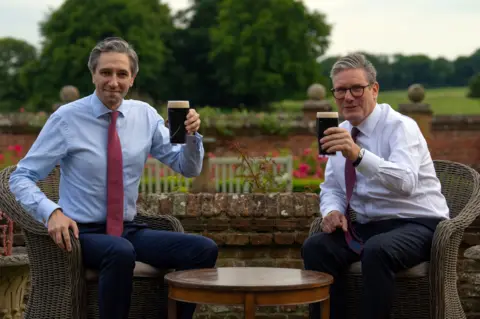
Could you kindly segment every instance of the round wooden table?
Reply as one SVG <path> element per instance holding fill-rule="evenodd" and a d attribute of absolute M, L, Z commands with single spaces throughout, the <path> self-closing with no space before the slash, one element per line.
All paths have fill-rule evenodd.
<path fill-rule="evenodd" d="M 176 301 L 205 304 L 244 305 L 244 319 L 254 319 L 256 306 L 294 305 L 322 302 L 322 318 L 329 318 L 330 312 L 329 290 L 333 280 L 332 276 L 324 273 L 286 268 L 238 267 L 227 267 L 223 268 L 192 270 L 172 272 L 166 275 L 165 278 L 169 286 L 168 319 L 177 319 Z"/>

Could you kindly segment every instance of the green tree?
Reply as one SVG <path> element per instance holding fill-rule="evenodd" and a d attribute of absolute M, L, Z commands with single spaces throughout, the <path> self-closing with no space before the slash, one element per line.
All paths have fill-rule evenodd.
<path fill-rule="evenodd" d="M 194 105 L 200 106 L 211 105 L 219 106 L 224 105 L 224 101 L 228 98 L 219 86 L 215 77 L 215 68 L 209 59 L 209 54 L 212 49 L 209 33 L 210 28 L 215 27 L 220 0 L 193 0 L 191 6 L 187 9 L 179 12 L 175 18 L 175 23 L 178 27 L 168 43 L 172 50 L 174 59 L 173 63 L 169 64 L 169 70 L 171 74 L 170 78 L 172 89 L 170 95 L 178 99 L 188 99 Z"/>
<path fill-rule="evenodd" d="M 468 97 L 475 98 L 480 98 L 480 73 L 478 73 L 472 77 L 469 82 L 469 88 Z"/>
<path fill-rule="evenodd" d="M 36 60 L 36 50 L 34 46 L 22 40 L 21 40 L 8 37 L 0 39 L 0 111 L 9 111 L 18 110 L 27 101 L 28 97 L 26 89 L 22 86 L 21 79 L 21 70 L 28 62 Z"/>
<path fill-rule="evenodd" d="M 133 45 L 139 56 L 140 62 L 140 71 L 132 89 L 137 95 L 146 96 L 155 100 L 161 99 L 168 90 L 165 68 L 171 54 L 164 41 L 173 31 L 173 25 L 168 6 L 160 4 L 158 0 L 66 0 L 58 10 L 50 13 L 46 20 L 41 23 L 40 27 L 41 33 L 44 38 L 43 47 L 39 61 L 27 67 L 24 79 L 32 94 L 32 104 L 42 108 L 49 108 L 53 102 L 58 101 L 58 91 L 65 85 L 72 85 L 77 86 L 82 96 L 91 93 L 93 88 L 90 74 L 87 67 L 87 63 L 90 52 L 97 42 L 107 37 L 114 36 L 122 37 Z"/>
<path fill-rule="evenodd" d="M 231 105 L 245 104 L 251 106 L 265 105 L 269 102 L 281 100 L 307 88 L 311 83 L 319 78 L 317 59 L 322 56 L 327 48 L 331 28 L 325 21 L 325 17 L 317 12 L 309 13 L 302 2 L 293 0 L 242 0 L 224 0 L 220 2 L 217 25 L 210 29 L 212 49 L 210 53 L 210 58 L 215 68 L 215 77 L 223 91 L 227 93 L 230 97 L 227 103 Z"/>

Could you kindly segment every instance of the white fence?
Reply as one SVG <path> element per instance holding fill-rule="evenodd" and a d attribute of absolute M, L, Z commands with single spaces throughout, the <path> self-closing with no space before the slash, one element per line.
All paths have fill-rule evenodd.
<path fill-rule="evenodd" d="M 251 191 L 251 184 L 252 178 L 245 177 L 253 174 L 258 175 L 258 179 L 265 183 L 269 183 L 269 187 L 280 187 L 279 191 L 292 192 L 292 186 L 293 159 L 291 156 L 269 158 L 267 162 L 260 158 L 254 158 L 249 160 L 250 166 L 245 165 L 240 158 L 234 157 L 218 157 L 210 158 L 208 167 L 211 178 L 217 192 L 232 193 L 247 193 Z M 195 178 L 185 178 L 154 158 L 149 158 L 145 166 L 143 178 L 140 183 L 140 193 L 161 193 L 181 191 L 188 191 Z M 274 176 L 273 180 L 269 180 L 267 176 Z"/>

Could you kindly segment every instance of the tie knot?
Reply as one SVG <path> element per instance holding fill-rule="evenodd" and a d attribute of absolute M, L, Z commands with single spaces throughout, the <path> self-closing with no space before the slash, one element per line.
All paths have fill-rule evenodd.
<path fill-rule="evenodd" d="M 356 141 L 356 138 L 359 132 L 360 132 L 358 128 L 357 127 L 353 127 L 351 131 L 351 135 L 354 141 L 355 139 Z"/>
<path fill-rule="evenodd" d="M 111 115 L 112 122 L 115 122 L 117 120 L 119 113 L 118 111 L 113 111 L 110 113 Z"/>

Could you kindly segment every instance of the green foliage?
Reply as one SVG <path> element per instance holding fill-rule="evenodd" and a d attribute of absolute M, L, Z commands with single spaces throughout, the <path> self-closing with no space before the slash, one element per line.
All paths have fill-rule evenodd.
<path fill-rule="evenodd" d="M 382 91 L 391 90 L 406 90 L 409 85 L 416 83 L 421 83 L 425 88 L 442 87 L 462 87 L 467 86 L 470 78 L 480 71 L 480 48 L 469 56 L 460 56 L 455 59 L 450 61 L 443 58 L 431 58 L 425 55 L 421 55 L 417 54 L 411 55 L 396 54 L 392 55 L 376 54 L 363 52 L 374 65 L 377 71 L 377 80 Z M 335 56 L 323 60 L 320 64 L 321 72 L 324 76 L 328 76 L 331 68 L 339 56 Z"/>
<path fill-rule="evenodd" d="M 293 187 L 292 191 L 294 192 L 313 193 L 319 194 L 320 190 L 320 185 L 323 181 L 323 179 L 318 179 L 314 178 L 310 179 L 295 179 L 294 177 L 293 182 Z"/>
<path fill-rule="evenodd" d="M 28 99 L 28 93 L 21 83 L 20 78 L 22 68 L 31 61 L 36 59 L 36 48 L 24 41 L 12 38 L 2 38 L 0 41 L 0 111 L 18 111 Z"/>
<path fill-rule="evenodd" d="M 242 1 L 232 0 L 223 0 L 220 4 L 216 27 L 210 29 L 212 48 L 210 59 L 216 69 L 216 78 L 223 91 L 227 92 L 233 99 L 227 100 L 236 106 L 242 103 L 249 106 L 265 105 L 272 101 L 278 101 L 305 88 L 319 78 L 316 65 L 316 59 L 324 53 L 328 44 L 328 37 L 330 33 L 330 26 L 326 24 L 324 16 L 318 13 L 309 13 L 302 2 L 291 0 L 246 0 Z"/>
<path fill-rule="evenodd" d="M 469 83 L 469 88 L 468 97 L 473 98 L 480 98 L 480 73 L 477 73 L 476 75 L 472 77 Z"/>
<path fill-rule="evenodd" d="M 457 114 L 461 115 L 480 114 L 480 98 L 467 98 L 468 88 L 464 87 L 447 87 L 445 88 L 428 89 L 427 88 L 424 103 L 429 103 L 435 115 L 453 115 Z M 389 103 L 394 109 L 398 109 L 398 105 L 404 103 L 409 103 L 407 92 L 406 88 L 401 90 L 394 90 L 390 91 L 380 90 L 378 99 L 379 103 Z M 278 112 L 287 112 L 291 114 L 300 114 L 304 100 L 284 100 L 273 105 L 273 109 Z M 334 110 L 337 110 L 334 99 L 329 96 L 329 100 Z"/>
<path fill-rule="evenodd" d="M 138 54 L 141 61 L 140 70 L 132 90 L 150 96 L 154 99 L 158 99 L 168 91 L 165 69 L 171 54 L 163 41 L 172 34 L 173 26 L 168 7 L 155 0 L 66 0 L 59 9 L 51 13 L 41 25 L 41 33 L 45 40 L 39 61 L 34 63 L 28 67 L 29 74 L 42 76 L 29 76 L 26 80 L 31 90 L 33 103 L 49 109 L 52 103 L 58 101 L 59 90 L 65 85 L 73 85 L 77 87 L 82 95 L 90 94 L 93 90 L 91 75 L 87 68 L 88 59 L 90 52 L 97 42 L 107 37 L 114 36 L 122 37 L 133 45 Z"/>

